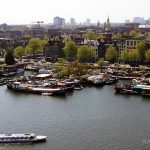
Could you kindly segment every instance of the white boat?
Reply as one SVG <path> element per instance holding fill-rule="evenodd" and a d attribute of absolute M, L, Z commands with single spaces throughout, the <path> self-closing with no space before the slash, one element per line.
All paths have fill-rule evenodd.
<path fill-rule="evenodd" d="M 0 134 L 0 143 L 32 143 L 41 142 L 45 142 L 47 137 L 45 136 L 40 135 L 36 135 L 32 133 L 30 134 Z"/>

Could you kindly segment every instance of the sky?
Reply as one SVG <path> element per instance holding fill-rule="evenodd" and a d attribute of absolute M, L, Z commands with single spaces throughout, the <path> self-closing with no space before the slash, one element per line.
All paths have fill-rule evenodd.
<path fill-rule="evenodd" d="M 99 19 L 100 23 L 102 23 L 106 20 L 109 15 L 110 21 L 111 22 L 123 22 L 128 19 L 131 20 L 135 17 L 143 17 L 146 19 L 150 18 L 150 0 L 0 0 L 0 24 L 4 23 L 11 24 L 30 24 L 37 21 L 44 21 L 44 23 L 52 23 L 55 16 L 58 16 L 66 19 L 66 22 L 70 20 L 71 17 L 75 18 L 76 22 L 85 22 L 86 19 L 90 18 L 92 23 L 93 22 L 97 22 Z"/>

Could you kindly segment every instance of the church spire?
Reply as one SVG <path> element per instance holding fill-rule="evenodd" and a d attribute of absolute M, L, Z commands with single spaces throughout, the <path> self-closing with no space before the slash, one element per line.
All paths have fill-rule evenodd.
<path fill-rule="evenodd" d="M 111 29 L 110 24 L 109 15 L 106 22 L 105 32 L 106 31 L 110 31 Z"/>

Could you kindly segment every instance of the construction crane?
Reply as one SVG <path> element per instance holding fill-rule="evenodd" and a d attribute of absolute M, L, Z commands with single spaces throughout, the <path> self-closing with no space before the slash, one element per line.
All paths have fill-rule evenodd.
<path fill-rule="evenodd" d="M 35 21 L 31 23 L 37 23 L 37 27 L 40 28 L 40 24 L 45 22 L 43 21 Z"/>
<path fill-rule="evenodd" d="M 38 28 L 39 28 L 41 23 L 45 23 L 42 21 L 37 21 L 36 23 L 38 24 Z"/>

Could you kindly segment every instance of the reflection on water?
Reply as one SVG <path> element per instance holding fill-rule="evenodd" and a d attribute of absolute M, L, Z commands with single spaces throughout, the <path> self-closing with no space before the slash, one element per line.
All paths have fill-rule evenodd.
<path fill-rule="evenodd" d="M 113 84 L 112 86 L 92 87 L 86 87 L 80 91 L 75 91 L 62 97 L 58 96 L 46 96 L 21 93 L 16 93 L 10 90 L 8 90 L 6 86 L 0 86 L 0 123 L 1 133 L 26 133 L 33 132 L 45 135 L 47 136 L 47 142 L 45 143 L 34 144 L 2 145 L 0 147 L 1 149 L 16 150 L 55 150 L 101 150 L 123 150 L 136 149 L 134 150 L 148 149 L 150 145 L 145 145 L 141 144 L 143 138 L 150 138 L 149 130 L 150 122 L 149 116 L 150 112 L 150 99 L 140 96 L 132 95 L 114 94 Z"/>

